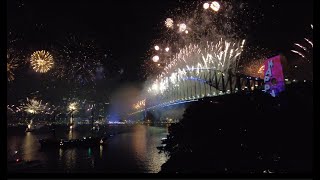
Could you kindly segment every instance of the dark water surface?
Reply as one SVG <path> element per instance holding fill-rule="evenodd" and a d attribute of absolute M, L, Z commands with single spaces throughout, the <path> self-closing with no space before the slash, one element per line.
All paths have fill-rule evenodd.
<path fill-rule="evenodd" d="M 9 173 L 22 172 L 39 173 L 52 172 L 64 173 L 68 172 L 81 173 L 91 172 L 98 173 L 155 173 L 159 172 L 162 164 L 168 159 L 164 154 L 159 154 L 157 148 L 161 143 L 161 139 L 167 135 L 167 127 L 158 127 L 143 125 L 114 125 L 112 126 L 101 127 L 99 133 L 103 134 L 104 132 L 119 133 L 108 140 L 104 146 L 98 146 L 94 148 L 85 148 L 55 149 L 41 150 L 38 140 L 42 138 L 47 138 L 53 136 L 49 127 L 37 128 L 35 132 L 24 133 L 25 127 L 12 127 L 8 128 L 7 138 L 8 170 Z M 69 139 L 72 138 L 82 138 L 85 136 L 90 136 L 89 126 L 78 126 L 71 132 L 65 127 L 61 126 L 56 128 L 56 137 Z M 25 160 L 20 163 L 14 162 L 17 158 Z M 15 151 L 19 152 L 15 155 Z"/>

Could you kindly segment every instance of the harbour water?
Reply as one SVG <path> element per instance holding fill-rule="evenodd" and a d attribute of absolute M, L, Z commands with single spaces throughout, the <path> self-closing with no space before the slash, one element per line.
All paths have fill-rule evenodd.
<path fill-rule="evenodd" d="M 109 125 L 100 128 L 99 133 L 101 134 L 105 132 L 117 134 L 108 140 L 105 145 L 89 148 L 71 148 L 41 149 L 38 139 L 53 137 L 50 127 L 44 127 L 38 128 L 33 132 L 24 132 L 25 127 L 9 127 L 7 135 L 7 151 L 8 173 L 24 172 L 31 173 L 121 173 L 155 173 L 159 172 L 162 164 L 168 159 L 164 154 L 159 154 L 156 147 L 161 145 L 161 139 L 166 137 L 167 133 L 167 126 L 159 127 L 144 125 Z M 81 125 L 70 131 L 64 126 L 57 126 L 55 134 L 57 138 L 71 139 L 87 137 L 91 135 L 89 130 L 90 126 Z M 15 162 L 18 158 L 22 162 Z"/>

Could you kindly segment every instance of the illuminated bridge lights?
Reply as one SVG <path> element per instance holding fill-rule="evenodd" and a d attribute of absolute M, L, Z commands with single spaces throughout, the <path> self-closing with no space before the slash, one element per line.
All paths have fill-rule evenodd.
<path fill-rule="evenodd" d="M 253 90 L 259 87 L 263 83 L 259 83 L 259 78 L 244 76 L 241 75 L 239 76 L 227 73 L 224 73 L 213 70 L 201 70 L 200 73 L 195 76 L 195 72 L 191 72 L 185 77 L 179 77 L 181 81 L 174 81 L 179 83 L 173 84 L 169 83 L 164 91 L 160 93 L 158 92 L 152 93 L 148 98 L 150 103 L 148 103 L 149 107 L 142 109 L 142 111 L 159 107 L 165 107 L 170 106 L 176 104 L 185 103 L 189 101 L 194 101 L 201 98 L 207 97 L 211 97 L 235 93 L 242 89 L 243 90 Z M 136 104 L 139 109 L 145 105 L 143 101 Z M 219 76 L 216 75 L 219 74 Z"/>

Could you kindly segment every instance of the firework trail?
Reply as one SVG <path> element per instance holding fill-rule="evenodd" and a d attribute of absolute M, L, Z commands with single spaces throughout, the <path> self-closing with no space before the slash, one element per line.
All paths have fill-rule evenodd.
<path fill-rule="evenodd" d="M 15 34 L 10 31 L 9 32 L 7 35 L 7 81 L 9 82 L 13 82 L 11 81 L 15 80 L 15 72 L 19 66 L 26 63 L 26 61 L 24 61 L 24 57 L 23 53 L 19 50 L 16 49 L 20 49 L 17 47 L 18 41 L 19 43 L 21 39 L 16 36 Z"/>
<path fill-rule="evenodd" d="M 304 38 L 311 46 L 312 47 L 313 47 L 313 43 L 309 40 L 310 39 Z"/>
<path fill-rule="evenodd" d="M 305 56 L 301 53 L 300 52 L 295 50 L 291 50 L 292 52 L 297 54 L 303 58 L 305 58 Z"/>
<path fill-rule="evenodd" d="M 298 43 L 294 43 L 294 44 L 296 48 L 297 49 L 293 49 L 290 51 L 298 55 L 302 58 L 308 60 L 306 61 L 311 62 L 313 59 L 313 44 L 312 40 L 308 39 L 309 38 L 304 38 L 305 41 L 303 42 L 307 45 L 304 45 L 304 46 Z M 313 26 L 311 23 L 311 28 L 313 31 Z"/>
<path fill-rule="evenodd" d="M 243 40 L 240 42 L 230 42 L 221 39 L 217 44 L 207 42 L 206 45 L 201 44 L 199 45 L 191 44 L 180 50 L 180 52 L 175 55 L 170 62 L 164 69 L 164 70 L 152 84 L 148 89 L 149 92 L 163 93 L 169 86 L 169 84 L 178 84 L 186 78 L 188 78 L 188 72 L 193 72 L 194 70 L 198 76 L 201 70 L 217 70 L 222 72 L 226 72 L 230 71 L 234 73 L 237 68 L 238 61 L 244 46 L 245 40 Z"/>

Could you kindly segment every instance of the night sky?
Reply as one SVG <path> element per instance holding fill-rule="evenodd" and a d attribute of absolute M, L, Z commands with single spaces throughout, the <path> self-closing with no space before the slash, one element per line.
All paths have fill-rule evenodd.
<path fill-rule="evenodd" d="M 153 44 L 151 43 L 159 34 L 158 26 L 162 26 L 167 14 L 168 9 L 174 9 L 179 7 L 180 2 L 173 0 L 160 0 L 156 1 L 152 0 L 140 0 L 134 1 L 130 0 L 80 1 L 37 1 L 7 0 L 7 30 L 20 35 L 30 50 L 39 48 L 48 47 L 64 38 L 69 33 L 76 34 L 80 36 L 93 38 L 99 47 L 112 54 L 112 65 L 116 65 L 116 69 L 124 69 L 124 73 L 118 77 L 106 77 L 106 80 L 97 85 L 102 91 L 111 92 L 125 83 L 134 83 L 141 84 L 143 80 L 141 65 L 146 57 L 146 53 Z M 267 48 L 276 53 L 285 53 L 292 48 L 293 43 L 305 37 L 307 29 L 310 29 L 310 24 L 313 24 L 313 0 L 283 2 L 271 0 L 249 2 L 250 7 L 255 8 L 263 14 L 263 18 L 258 20 L 259 23 L 253 25 L 248 33 L 248 41 L 253 45 L 258 45 L 262 47 Z M 31 83 L 38 80 L 32 73 L 26 75 L 22 73 L 17 78 L 16 82 L 10 85 L 12 89 L 20 89 L 19 91 L 13 90 L 15 95 L 18 99 L 37 89 L 38 83 Z M 28 87 L 23 90 L 20 88 L 26 86 L 26 82 L 29 82 Z M 105 67 L 107 70 L 111 67 Z"/>

